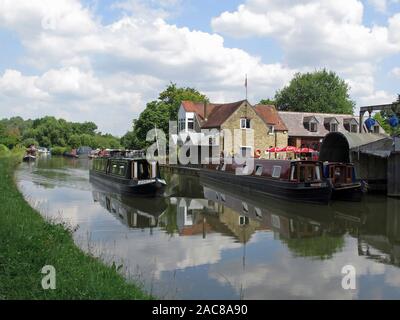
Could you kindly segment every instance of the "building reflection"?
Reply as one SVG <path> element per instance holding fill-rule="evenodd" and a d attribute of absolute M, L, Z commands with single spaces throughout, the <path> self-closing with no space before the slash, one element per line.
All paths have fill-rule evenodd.
<path fill-rule="evenodd" d="M 217 184 L 199 180 L 194 177 L 183 178 L 177 175 L 169 175 L 169 196 L 164 198 L 127 198 L 102 191 L 93 191 L 93 199 L 130 228 L 159 228 L 172 236 L 192 237 L 197 236 L 205 238 L 209 235 L 215 233 L 233 238 L 235 242 L 247 245 L 258 232 L 271 232 L 275 238 L 285 244 L 294 256 L 308 257 L 312 259 L 329 259 L 345 247 L 345 235 L 350 235 L 358 240 L 358 255 L 384 263 L 400 266 L 400 201 L 397 199 L 373 197 L 369 196 L 363 203 L 337 202 L 330 206 L 325 206 L 286 202 L 268 198 L 258 198 L 238 193 L 233 189 L 222 187 Z"/>

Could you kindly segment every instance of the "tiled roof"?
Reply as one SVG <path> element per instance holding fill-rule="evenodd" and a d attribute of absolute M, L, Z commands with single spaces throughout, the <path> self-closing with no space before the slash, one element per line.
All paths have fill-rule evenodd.
<path fill-rule="evenodd" d="M 274 125 L 274 130 L 281 131 L 287 131 L 288 129 L 287 127 L 279 115 L 278 111 L 276 110 L 275 106 L 271 105 L 256 105 L 254 108 L 257 114 L 262 118 L 265 123 L 269 124 Z"/>
<path fill-rule="evenodd" d="M 344 121 L 352 118 L 356 119 L 356 117 L 350 114 L 326 114 L 322 113 L 292 112 L 287 112 L 279 111 L 278 113 L 288 128 L 289 136 L 309 137 L 323 137 L 331 131 L 328 130 L 330 126 L 323 125 L 325 124 L 334 118 L 339 122 L 338 127 L 338 132 L 348 132 L 344 125 Z M 315 117 L 318 121 L 317 128 L 317 132 L 312 132 L 307 129 L 304 124 L 309 121 L 311 117 Z"/>
<path fill-rule="evenodd" d="M 245 101 L 246 103 L 246 100 L 242 100 L 237 102 L 225 104 L 210 104 L 214 106 L 213 107 L 211 111 L 208 115 L 207 117 L 207 121 L 202 125 L 202 128 L 217 128 L 221 126 Z"/>

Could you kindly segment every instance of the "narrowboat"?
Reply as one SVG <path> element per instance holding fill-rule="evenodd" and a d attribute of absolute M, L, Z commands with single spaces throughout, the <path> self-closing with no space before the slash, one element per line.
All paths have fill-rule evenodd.
<path fill-rule="evenodd" d="M 324 176 L 327 180 L 331 181 L 332 187 L 332 199 L 337 200 L 361 201 L 364 191 L 365 187 L 362 181 L 357 180 L 354 165 L 350 163 L 324 162 Z"/>
<path fill-rule="evenodd" d="M 29 154 L 25 155 L 23 158 L 23 162 L 32 162 L 36 160 L 36 156 Z"/>
<path fill-rule="evenodd" d="M 268 195 L 277 198 L 295 201 L 325 204 L 328 204 L 331 198 L 332 190 L 331 182 L 323 178 L 323 162 L 315 161 L 287 160 L 278 160 L 254 159 L 254 164 L 253 168 L 248 167 L 244 164 L 237 164 L 233 162 L 232 164 L 224 163 L 217 165 L 209 165 L 201 169 L 199 173 L 200 177 L 204 179 L 208 179 L 224 183 L 236 187 L 245 192 L 262 195 Z M 236 173 L 241 172 L 241 174 Z"/>
<path fill-rule="evenodd" d="M 100 157 L 93 160 L 92 168 L 90 170 L 90 181 L 99 183 L 106 187 L 123 194 L 134 194 L 146 196 L 154 196 L 162 194 L 166 185 L 165 180 L 161 179 L 159 166 L 156 161 L 148 162 L 143 153 L 134 155 L 130 155 L 126 152 L 117 152 L 119 154 L 111 153 L 109 157 Z"/>

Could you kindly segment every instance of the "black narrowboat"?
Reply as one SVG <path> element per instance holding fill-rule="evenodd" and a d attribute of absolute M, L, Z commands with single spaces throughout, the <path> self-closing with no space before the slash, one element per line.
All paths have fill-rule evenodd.
<path fill-rule="evenodd" d="M 117 156 L 112 154 L 110 157 L 104 157 L 93 159 L 92 167 L 90 170 L 90 182 L 99 183 L 110 190 L 124 194 L 131 194 L 147 196 L 156 196 L 162 194 L 166 185 L 165 180 L 161 179 L 160 171 L 158 163 L 157 161 L 148 162 L 143 153 L 137 154 L 132 156 L 127 153 L 122 157 L 120 151 Z"/>
<path fill-rule="evenodd" d="M 324 162 L 324 177 L 331 182 L 332 186 L 332 199 L 337 200 L 357 201 L 361 201 L 364 191 L 365 187 L 362 181 L 357 180 L 354 165 L 350 163 Z"/>
<path fill-rule="evenodd" d="M 245 164 L 240 165 L 235 163 L 230 164 L 224 163 L 217 165 L 208 165 L 200 170 L 200 178 L 207 179 L 230 185 L 241 190 L 252 194 L 267 195 L 277 198 L 295 201 L 325 204 L 328 204 L 331 198 L 332 190 L 331 183 L 323 178 L 323 165 L 320 161 L 278 160 L 254 159 L 254 168 L 247 168 Z M 237 172 L 242 172 L 242 174 L 237 174 Z"/>

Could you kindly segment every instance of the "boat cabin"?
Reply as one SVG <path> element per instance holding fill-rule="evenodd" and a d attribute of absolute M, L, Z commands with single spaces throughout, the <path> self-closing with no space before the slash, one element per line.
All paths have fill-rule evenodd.
<path fill-rule="evenodd" d="M 322 163 L 318 161 L 281 160 L 255 159 L 254 162 L 254 169 L 250 172 L 251 168 L 247 168 L 245 164 L 225 164 L 225 163 L 218 165 L 213 168 L 209 167 L 209 169 L 213 169 L 224 172 L 230 172 L 235 173 L 238 169 L 244 174 L 254 176 L 258 176 L 272 179 L 285 180 L 292 182 L 313 182 L 322 181 L 323 177 L 322 170 Z"/>
<path fill-rule="evenodd" d="M 93 162 L 93 170 L 104 174 L 121 178 L 137 180 L 153 179 L 160 176 L 160 170 L 157 162 L 149 162 L 145 159 L 116 158 L 96 158 Z"/>
<path fill-rule="evenodd" d="M 356 180 L 355 169 L 353 164 L 349 163 L 324 162 L 324 176 L 327 178 L 332 179 L 332 183 L 335 185 L 338 184 L 350 184 L 355 182 Z"/>

